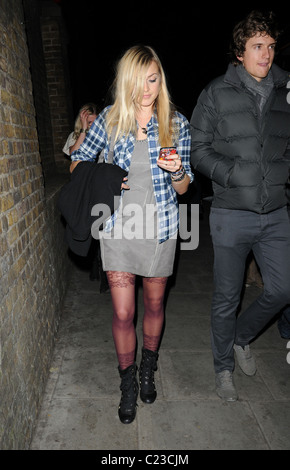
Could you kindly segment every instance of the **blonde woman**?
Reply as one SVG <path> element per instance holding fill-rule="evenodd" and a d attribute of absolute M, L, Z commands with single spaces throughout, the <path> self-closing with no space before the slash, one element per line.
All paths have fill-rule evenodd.
<path fill-rule="evenodd" d="M 78 149 L 83 142 L 88 131 L 91 125 L 96 118 L 98 114 L 97 106 L 93 103 L 87 103 L 81 107 L 77 116 L 74 127 L 74 131 L 70 133 L 64 146 L 63 151 L 66 155 L 70 156 L 73 151 Z"/>
<path fill-rule="evenodd" d="M 83 142 L 87 133 L 88 133 L 89 129 L 96 118 L 99 112 L 97 105 L 93 103 L 86 103 L 81 107 L 75 120 L 74 131 L 70 133 L 64 146 L 63 151 L 66 155 L 70 156 L 73 151 L 78 149 Z M 103 270 L 100 258 L 100 246 L 98 240 L 92 240 L 92 243 L 90 251 L 91 259 L 90 280 L 93 281 L 100 279 L 100 292 L 103 293 L 109 289 L 106 275 Z"/>
<path fill-rule="evenodd" d="M 164 319 L 164 296 L 167 280 L 173 271 L 179 216 L 178 212 L 177 195 L 185 193 L 193 177 L 190 167 L 190 134 L 188 122 L 184 116 L 175 111 L 170 101 L 163 69 L 158 57 L 152 48 L 145 46 L 136 46 L 131 48 L 124 54 L 119 63 L 115 81 L 115 92 L 113 105 L 103 110 L 96 119 L 79 150 L 72 154 L 71 172 L 79 161 L 92 160 L 97 152 L 104 149 L 104 159 L 107 160 L 110 143 L 110 137 L 114 132 L 114 163 L 128 171 L 128 180 L 122 195 L 120 206 L 107 222 L 100 241 L 104 269 L 107 273 L 113 303 L 113 321 L 112 328 L 119 366 L 122 393 L 119 408 L 119 417 L 122 423 L 131 423 L 135 417 L 138 391 L 139 387 L 136 377 L 137 367 L 135 362 L 136 346 L 136 334 L 133 321 L 135 312 L 135 281 L 137 274 L 143 278 L 143 300 L 144 304 L 142 357 L 139 371 L 140 397 L 144 403 L 153 403 L 157 394 L 154 381 L 154 372 L 157 368 L 158 351 Z M 174 146 L 178 150 L 167 160 L 158 160 L 160 148 Z"/>

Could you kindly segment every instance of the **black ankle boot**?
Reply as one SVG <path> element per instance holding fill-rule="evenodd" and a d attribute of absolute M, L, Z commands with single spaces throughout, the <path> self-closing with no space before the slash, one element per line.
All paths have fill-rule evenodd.
<path fill-rule="evenodd" d="M 154 377 L 154 373 L 157 369 L 157 365 L 158 353 L 147 349 L 142 348 L 142 358 L 140 366 L 139 374 L 140 392 L 140 396 L 141 400 L 145 403 L 153 403 L 157 397 L 157 393 L 155 388 Z"/>
<path fill-rule="evenodd" d="M 123 424 L 128 424 L 132 422 L 135 418 L 136 414 L 137 401 L 138 391 L 138 383 L 136 377 L 137 368 L 136 364 L 134 364 L 123 370 L 119 368 L 119 373 L 121 378 L 121 382 L 120 389 L 122 393 L 118 412 L 120 420 Z"/>

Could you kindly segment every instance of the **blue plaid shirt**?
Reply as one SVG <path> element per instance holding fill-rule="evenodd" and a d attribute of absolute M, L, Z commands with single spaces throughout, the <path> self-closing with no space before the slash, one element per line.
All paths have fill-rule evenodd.
<path fill-rule="evenodd" d="M 179 214 L 176 190 L 172 187 L 170 174 L 158 167 L 156 162 L 159 155 L 160 146 L 158 136 L 158 123 L 156 115 L 154 113 L 147 126 L 148 150 L 149 150 L 152 180 L 157 207 L 158 223 L 158 238 L 160 243 L 174 236 L 177 232 L 179 225 Z M 71 156 L 71 161 L 92 161 L 96 159 L 96 155 L 104 149 L 104 161 L 107 161 L 110 144 L 106 128 L 106 117 L 109 107 L 106 107 L 98 116 L 91 126 L 89 131 L 84 141 L 78 150 L 74 151 Z M 174 128 L 178 129 L 176 142 L 173 143 L 177 147 L 177 151 L 182 160 L 183 165 L 192 182 L 193 176 L 190 165 L 190 150 L 191 146 L 190 127 L 188 121 L 182 114 L 175 112 L 174 121 Z M 135 135 L 131 134 L 127 137 L 124 136 L 118 139 L 114 147 L 114 156 L 113 163 L 118 165 L 129 173 L 131 158 L 136 140 Z M 117 210 L 107 222 L 104 230 L 108 232 L 113 228 Z"/>

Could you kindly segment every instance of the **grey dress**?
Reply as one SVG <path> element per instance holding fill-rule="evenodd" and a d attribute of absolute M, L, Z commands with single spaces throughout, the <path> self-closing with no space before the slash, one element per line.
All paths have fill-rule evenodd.
<path fill-rule="evenodd" d="M 103 267 L 104 271 L 119 271 L 128 272 L 146 277 L 167 277 L 172 274 L 176 247 L 176 238 L 169 239 L 162 243 L 158 243 L 157 236 L 157 221 L 156 206 L 151 173 L 147 139 L 136 142 L 132 156 L 128 178 L 128 184 L 131 190 L 125 190 L 122 200 L 122 205 L 119 209 L 113 230 L 109 233 L 101 233 L 100 241 Z"/>

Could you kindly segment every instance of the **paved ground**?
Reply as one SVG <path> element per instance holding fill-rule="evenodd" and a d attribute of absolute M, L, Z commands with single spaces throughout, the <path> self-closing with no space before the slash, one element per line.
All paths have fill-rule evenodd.
<path fill-rule="evenodd" d="M 184 451 L 197 450 L 290 450 L 290 365 L 287 361 L 287 340 L 282 340 L 274 323 L 251 345 L 257 359 L 258 373 L 251 378 L 244 375 L 237 366 L 234 375 L 240 399 L 234 403 L 225 403 L 216 396 L 210 341 L 210 310 L 212 286 L 212 250 L 206 210 L 204 220 L 200 221 L 200 241 L 198 249 L 191 251 L 181 251 L 177 261 L 176 272 L 171 281 L 166 306 L 166 322 L 156 376 L 158 396 L 154 404 L 146 405 L 139 401 L 136 421 L 129 425 L 120 424 L 117 413 L 120 396 L 116 357 L 111 334 L 111 302 L 109 293 L 99 294 L 99 283 L 90 281 L 88 271 L 79 265 L 75 265 L 69 290 L 66 299 L 56 347 L 41 411 L 30 450 L 136 450 Z M 141 287 L 138 291 L 137 331 L 141 346 L 141 328 L 142 316 Z M 248 287 L 243 298 L 242 309 L 260 292 L 258 288 Z"/>

